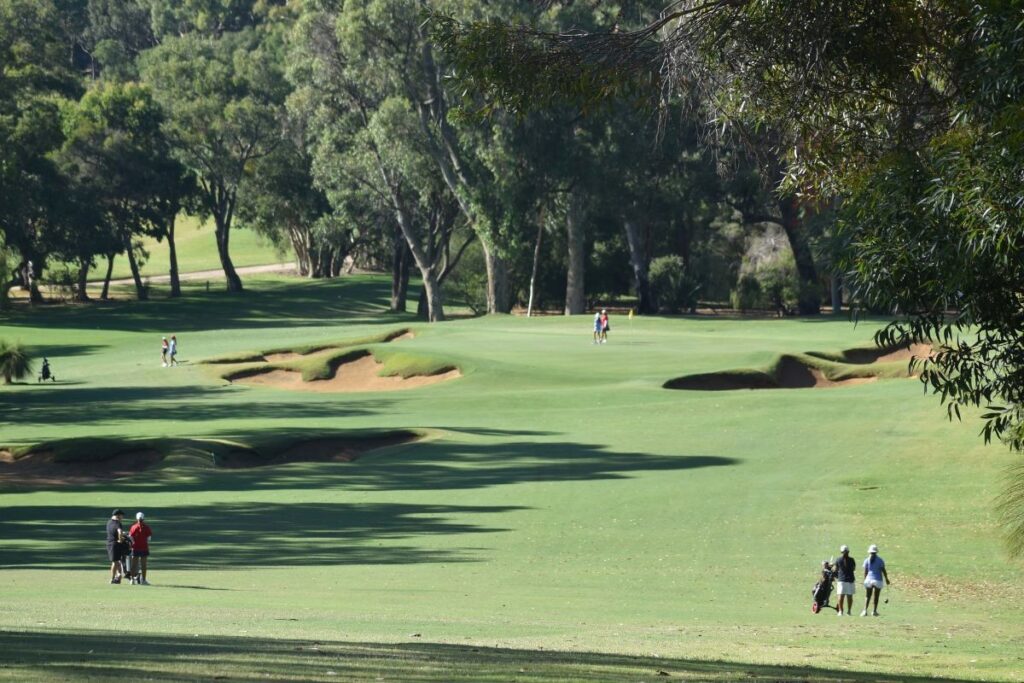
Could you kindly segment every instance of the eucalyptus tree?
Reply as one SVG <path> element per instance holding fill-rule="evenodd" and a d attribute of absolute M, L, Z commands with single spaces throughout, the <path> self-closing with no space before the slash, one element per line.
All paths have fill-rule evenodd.
<path fill-rule="evenodd" d="M 150 8 L 145 0 L 88 0 L 87 9 L 88 25 L 83 39 L 88 43 L 94 74 L 106 79 L 133 80 L 138 78 L 137 60 L 141 53 L 157 44 L 157 36 L 153 30 Z"/>
<path fill-rule="evenodd" d="M 32 302 L 42 301 L 37 284 L 50 251 L 49 242 L 56 224 L 50 200 L 60 196 L 61 176 L 50 154 L 59 148 L 62 143 L 58 97 L 76 97 L 80 89 L 71 67 L 68 51 L 68 37 L 61 33 L 58 8 L 49 0 L 0 0 L 0 152 L 0 227 L 7 245 L 17 251 L 22 260 L 17 267 L 20 282 L 29 289 Z"/>
<path fill-rule="evenodd" d="M 94 255 L 125 251 L 139 298 L 146 298 L 146 290 L 141 280 L 134 241 L 144 234 L 168 240 L 170 244 L 172 296 L 180 295 L 174 238 L 174 221 L 189 188 L 184 167 L 172 157 L 170 144 L 163 132 L 164 114 L 147 86 L 135 83 L 109 83 L 99 82 L 76 103 L 68 103 L 64 109 L 65 142 L 60 156 L 65 170 L 83 200 L 78 203 L 80 230 L 85 232 L 85 223 L 93 226 L 89 238 L 73 241 L 81 246 L 75 256 L 81 264 L 79 283 L 83 282 Z M 80 297 L 85 288 L 80 284 Z"/>
<path fill-rule="evenodd" d="M 479 238 L 484 250 L 488 281 L 488 311 L 505 313 L 512 307 L 507 258 L 518 237 L 514 231 L 522 225 L 518 216 L 510 214 L 508 205 L 501 193 L 502 181 L 491 162 L 500 149 L 502 128 L 515 124 L 512 119 L 493 126 L 470 121 L 456 122 L 449 116 L 453 97 L 447 78 L 449 67 L 436 51 L 424 25 L 421 4 L 412 0 L 372 0 L 361 3 L 345 3 L 330 12 L 336 28 L 338 60 L 351 70 L 363 70 L 362 81 L 376 82 L 386 96 L 405 100 L 417 118 L 425 151 L 448 189 L 457 201 L 460 212 Z M 525 16 L 526 3 L 506 2 L 483 6 L 476 3 L 445 2 L 444 7 L 468 17 L 485 12 L 492 16 Z"/>
<path fill-rule="evenodd" d="M 418 9 L 413 3 L 385 1 L 346 5 L 338 10 L 306 13 L 296 30 L 296 55 L 291 77 L 297 88 L 292 105 L 310 108 L 315 177 L 337 210 L 386 202 L 423 281 L 428 320 L 443 320 L 441 280 L 452 264 L 450 241 L 455 225 L 450 196 L 433 158 L 430 140 L 424 132 L 417 102 L 409 98 L 409 80 L 418 76 L 417 66 L 423 46 L 418 21 Z M 391 43 L 386 51 L 382 42 L 386 37 Z"/>
<path fill-rule="evenodd" d="M 269 154 L 280 144 L 284 101 L 287 91 L 279 53 L 263 40 L 264 32 L 259 25 L 211 36 L 200 33 L 164 37 L 160 45 L 142 54 L 140 61 L 143 78 L 153 89 L 155 97 L 168 113 L 166 128 L 178 158 L 196 177 L 203 213 L 213 218 L 217 249 L 229 291 L 241 291 L 243 287 L 230 255 L 230 236 L 238 208 L 240 188 L 251 176 L 254 163 Z"/>

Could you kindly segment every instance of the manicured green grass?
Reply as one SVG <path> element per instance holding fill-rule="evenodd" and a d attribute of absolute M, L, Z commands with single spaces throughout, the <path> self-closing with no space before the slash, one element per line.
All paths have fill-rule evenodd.
<path fill-rule="evenodd" d="M 0 504 L 0 678 L 103 680 L 141 669 L 159 680 L 224 677 L 228 680 L 660 680 L 666 677 L 703 680 L 910 680 L 914 679 L 1020 680 L 1024 672 L 1022 566 L 1005 557 L 991 506 L 1004 469 L 1017 458 L 999 447 L 983 447 L 974 417 L 952 424 L 915 379 L 895 379 L 831 389 L 694 392 L 661 388 L 672 377 L 739 368 L 769 368 L 780 354 L 833 353 L 867 343 L 877 326 L 872 322 L 639 318 L 618 322 L 607 346 L 590 344 L 589 317 L 528 319 L 505 316 L 428 325 L 385 313 L 389 282 L 356 276 L 322 284 L 251 278 L 243 296 L 192 290 L 184 300 L 49 309 L 0 321 L 0 338 L 19 339 L 49 356 L 61 383 L 0 388 L 0 443 L 17 447 L 59 438 L 150 439 L 172 445 L 162 465 L 135 478 L 67 487 L 5 488 Z M 398 357 L 403 367 L 442 362 L 460 367 L 461 379 L 403 393 L 319 394 L 236 386 L 217 376 L 226 366 L 198 363 L 217 356 L 337 344 L 348 339 Z M 355 463 L 298 463 L 245 470 L 218 469 L 198 451 L 201 440 L 250 446 L 404 429 L 427 430 L 433 438 L 369 453 Z M 846 542 L 859 562 L 868 543 L 879 543 L 895 583 L 877 620 L 809 613 L 816 567 Z M 154 530 L 151 587 L 106 585 L 101 534 L 105 518 L 114 506 L 145 510 Z M 159 366 L 159 334 L 178 334 L 183 364 L 170 370 Z M 406 327 L 417 337 L 391 343 L 366 341 Z"/>
<path fill-rule="evenodd" d="M 216 247 L 212 222 L 202 222 L 195 217 L 183 216 L 178 219 L 175 232 L 176 251 L 180 273 L 220 269 L 221 265 Z M 290 250 L 281 253 L 267 240 L 251 230 L 233 229 L 231 233 L 230 252 L 235 267 L 243 267 L 287 262 L 293 258 Z M 169 271 L 169 250 L 166 240 L 158 241 L 153 238 L 144 238 L 143 243 L 148 256 L 140 269 L 144 276 L 168 275 Z M 117 279 L 131 278 L 131 274 L 127 258 L 122 255 L 116 258 L 112 278 Z M 91 279 L 102 280 L 106 273 L 107 262 L 101 258 L 92 270 Z"/>

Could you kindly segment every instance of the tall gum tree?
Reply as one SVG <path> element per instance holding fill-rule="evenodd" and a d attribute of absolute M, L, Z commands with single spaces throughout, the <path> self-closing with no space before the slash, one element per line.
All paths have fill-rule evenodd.
<path fill-rule="evenodd" d="M 196 177 L 202 210 L 214 220 L 217 250 L 229 291 L 242 291 L 243 287 L 230 255 L 231 230 L 236 216 L 241 187 L 251 173 L 254 162 L 269 154 L 280 142 L 284 98 L 287 93 L 280 56 L 272 53 L 261 40 L 260 27 L 248 27 L 214 36 L 195 34 L 164 38 L 161 44 L 143 54 L 140 60 L 142 75 L 168 114 L 166 129 L 179 159 Z"/>

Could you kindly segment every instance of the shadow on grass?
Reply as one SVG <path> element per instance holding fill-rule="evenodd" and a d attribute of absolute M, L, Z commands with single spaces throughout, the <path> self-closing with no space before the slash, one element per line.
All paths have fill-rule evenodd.
<path fill-rule="evenodd" d="M 245 389 L 233 387 L 179 386 L 71 387 L 66 383 L 52 385 L 52 391 L 0 392 L 0 423 L 7 422 L 23 425 L 38 424 L 52 425 L 121 423 L 172 416 L 184 419 L 199 417 L 204 420 L 234 420 L 349 417 L 367 415 L 386 408 L 389 403 L 384 399 L 362 401 L 358 403 L 326 400 L 284 401 L 272 399 L 272 394 L 254 395 Z"/>
<path fill-rule="evenodd" d="M 71 306 L 18 307 L 3 320 L 4 326 L 53 327 L 90 330 L 122 330 L 136 332 L 177 333 L 218 329 L 321 326 L 327 321 L 358 318 L 360 323 L 392 324 L 416 319 L 411 315 L 387 315 L 390 293 L 390 278 L 385 276 L 360 275 L 320 281 L 281 280 L 247 281 L 251 288 L 240 294 L 218 291 L 190 293 L 181 299 L 97 303 Z"/>
<path fill-rule="evenodd" d="M 482 549 L 441 550 L 401 542 L 428 536 L 456 536 L 495 533 L 509 529 L 477 525 L 468 521 L 472 517 L 517 511 L 525 508 L 510 506 L 487 506 L 317 503 L 313 504 L 230 503 L 211 505 L 189 505 L 156 509 L 131 502 L 120 504 L 130 512 L 142 506 L 153 529 L 151 565 L 152 569 L 246 569 L 256 566 L 278 566 L 381 565 L 476 561 Z M 0 525 L 0 568 L 42 569 L 52 568 L 101 570 L 106 561 L 104 541 L 105 510 L 76 506 L 18 506 L 3 509 Z"/>
<path fill-rule="evenodd" d="M 493 443 L 459 443 L 444 438 L 383 448 L 365 453 L 351 463 L 302 462 L 242 470 L 173 469 L 162 476 L 143 476 L 75 487 L 69 490 L 102 494 L 116 487 L 120 495 L 135 496 L 143 505 L 146 492 L 233 491 L 288 489 L 328 489 L 364 491 L 460 490 L 527 483 L 628 479 L 635 472 L 679 472 L 709 467 L 733 466 L 741 461 L 732 458 L 708 455 L 653 455 L 637 452 L 617 452 L 598 445 L 563 441 L 509 440 Z M 325 436 L 324 431 L 289 429 L 261 431 L 258 438 L 283 443 L 290 439 L 297 443 Z M 224 438 L 246 440 L 240 436 L 224 434 Z M 344 435 L 333 431 L 328 436 L 339 438 Z"/>
<path fill-rule="evenodd" d="M 598 653 L 510 649 L 422 642 L 382 644 L 358 642 L 207 636 L 195 637 L 95 631 L 58 632 L 42 631 L 0 631 L 0 667 L 22 680 L 208 680 L 243 681 L 266 679 L 285 681 L 394 680 L 426 683 L 455 681 L 496 682 L 584 681 L 588 683 L 685 679 L 709 681 L 803 681 L 813 683 L 908 681 L 936 680 L 912 675 L 838 671 L 808 667 L 648 657 Z"/>

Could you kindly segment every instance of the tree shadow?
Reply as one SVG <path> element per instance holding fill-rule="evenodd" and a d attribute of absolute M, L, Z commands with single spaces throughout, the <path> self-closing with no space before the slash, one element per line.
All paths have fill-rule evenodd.
<path fill-rule="evenodd" d="M 483 549 L 442 550 L 394 543 L 426 536 L 457 536 L 504 532 L 507 528 L 483 526 L 463 521 L 470 516 L 497 514 L 526 509 L 514 506 L 470 506 L 363 503 L 359 504 L 327 503 L 231 503 L 154 508 L 145 505 L 145 500 L 119 494 L 117 503 L 129 511 L 143 506 L 153 529 L 151 567 L 178 570 L 248 568 L 263 566 L 385 565 L 477 561 Z M 98 569 L 106 562 L 104 541 L 105 509 L 80 506 L 28 506 L 5 507 L 0 523 L 0 569 Z"/>
<path fill-rule="evenodd" d="M 635 452 L 616 452 L 597 445 L 564 441 L 508 440 L 496 443 L 463 443 L 446 439 L 413 442 L 369 451 L 353 462 L 303 462 L 240 470 L 176 470 L 174 478 L 150 476 L 118 480 L 118 490 L 140 494 L 150 491 L 238 491 L 294 488 L 311 489 L 333 488 L 362 491 L 457 490 L 526 483 L 625 479 L 637 472 L 671 472 L 739 464 L 738 459 L 708 455 L 678 455 L 664 456 Z M 257 438 L 270 442 L 283 443 L 289 439 L 298 444 L 326 436 L 339 439 L 343 434 L 311 430 L 262 430 Z M 107 483 L 74 488 L 99 492 L 110 489 Z M 249 438 L 233 434 L 224 438 Z"/>
<path fill-rule="evenodd" d="M 360 275 L 319 281 L 254 281 L 254 287 L 240 294 L 222 291 L 196 292 L 179 299 L 156 299 L 142 302 L 134 301 L 98 302 L 86 305 L 42 307 L 38 308 L 18 307 L 3 319 L 4 326 L 53 327 L 88 330 L 122 331 L 177 334 L 215 329 L 324 326 L 324 320 L 344 320 L 364 324 L 393 324 L 417 319 L 411 314 L 388 314 L 390 295 L 390 278 L 386 276 Z"/>
<path fill-rule="evenodd" d="M 672 679 L 758 682 L 799 680 L 809 683 L 880 683 L 892 681 L 934 681 L 934 677 L 889 673 L 855 672 L 804 666 L 754 664 L 740 661 L 705 660 L 537 649 L 529 650 L 424 642 L 377 643 L 348 641 L 321 641 L 230 636 L 201 636 L 159 635 L 133 632 L 127 639 L 121 631 L 0 631 L 0 670 L 5 668 L 15 675 L 68 679 L 226 680 L 247 681 L 266 678 L 281 681 L 394 680 L 422 682 L 517 681 L 521 683 L 548 681 L 584 681 L 590 683 Z M 964 679 L 942 678 L 951 683 L 966 683 Z"/>
<path fill-rule="evenodd" d="M 243 398 L 239 392 L 252 392 L 248 389 L 229 386 L 203 386 L 199 385 L 155 387 L 135 386 L 105 387 L 72 387 L 65 383 L 63 391 L 0 393 L 0 424 L 7 422 L 21 425 L 40 424 L 46 425 L 123 423 L 139 420 L 151 420 L 160 416 L 183 419 L 199 416 L 204 420 L 219 420 L 271 418 L 275 419 L 364 416 L 387 407 L 388 403 L 383 399 L 355 403 L 313 399 L 289 402 L 272 400 L 274 395 L 250 393 Z"/>

